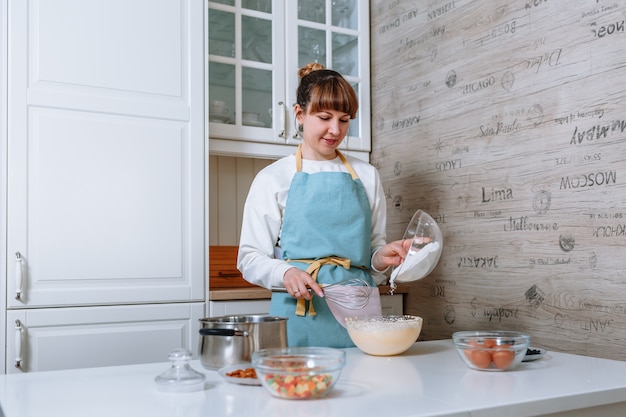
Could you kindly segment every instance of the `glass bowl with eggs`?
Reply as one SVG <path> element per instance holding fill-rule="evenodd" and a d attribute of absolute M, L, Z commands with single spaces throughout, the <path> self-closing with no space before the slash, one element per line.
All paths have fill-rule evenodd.
<path fill-rule="evenodd" d="M 530 343 L 530 336 L 524 333 L 513 331 L 498 330 L 494 331 L 461 331 L 453 333 L 452 338 L 457 351 L 460 357 L 467 366 L 472 369 L 486 371 L 506 371 L 514 369 L 524 358 Z"/>

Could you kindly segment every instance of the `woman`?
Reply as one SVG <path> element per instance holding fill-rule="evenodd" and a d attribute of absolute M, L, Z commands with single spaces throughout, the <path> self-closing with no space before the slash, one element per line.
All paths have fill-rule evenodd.
<path fill-rule="evenodd" d="M 378 172 L 369 163 L 339 153 L 338 148 L 348 131 L 350 120 L 356 117 L 358 100 L 353 88 L 340 74 L 314 62 L 299 70 L 300 81 L 294 112 L 303 140 L 296 153 L 280 159 L 259 172 L 252 184 L 245 204 L 238 257 L 238 268 L 249 282 L 268 288 L 284 287 L 288 293 L 273 293 L 269 314 L 287 317 L 287 333 L 289 346 L 314 346 L 347 347 L 354 346 L 345 329 L 334 318 L 323 298 L 323 292 L 318 284 L 329 284 L 352 278 L 361 278 L 375 286 L 386 278 L 381 274 L 390 266 L 399 265 L 407 254 L 400 241 L 386 244 L 386 202 Z"/>

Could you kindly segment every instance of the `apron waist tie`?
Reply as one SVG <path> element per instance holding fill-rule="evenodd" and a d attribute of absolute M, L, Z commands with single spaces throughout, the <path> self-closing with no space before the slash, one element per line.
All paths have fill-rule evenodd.
<path fill-rule="evenodd" d="M 309 273 L 316 282 L 319 271 L 323 265 L 336 265 L 344 267 L 346 269 L 350 269 L 350 259 L 332 256 L 318 259 L 286 259 L 287 262 L 295 262 L 308 263 L 309 265 L 305 272 Z M 301 316 L 306 316 L 306 300 L 299 298 L 301 299 L 297 299 L 296 311 L 296 315 Z M 315 316 L 316 314 L 313 306 L 312 299 L 309 302 L 309 316 Z"/>

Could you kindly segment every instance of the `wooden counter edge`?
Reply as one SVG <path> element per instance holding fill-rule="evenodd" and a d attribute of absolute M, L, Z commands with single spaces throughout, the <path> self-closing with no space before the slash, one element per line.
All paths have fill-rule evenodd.
<path fill-rule="evenodd" d="M 271 299 L 271 291 L 260 287 L 251 287 L 249 288 L 220 288 L 209 291 L 209 301 L 222 301 L 243 300 L 266 299 Z"/>

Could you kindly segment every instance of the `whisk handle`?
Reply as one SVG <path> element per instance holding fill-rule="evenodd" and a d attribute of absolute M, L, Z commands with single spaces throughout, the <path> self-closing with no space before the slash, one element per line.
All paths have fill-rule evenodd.
<path fill-rule="evenodd" d="M 271 290 L 273 292 L 284 293 L 288 293 L 288 291 L 286 288 L 282 287 L 272 287 Z M 308 288 L 309 293 L 312 293 L 312 289 Z"/>

